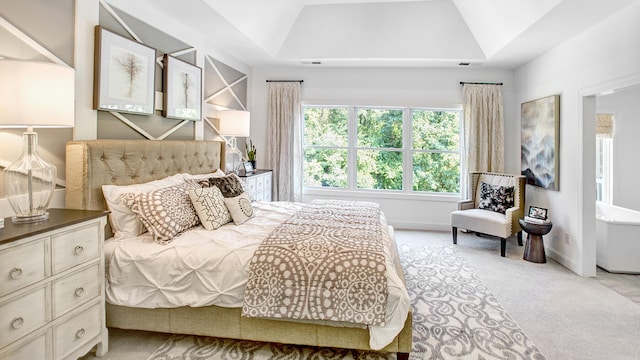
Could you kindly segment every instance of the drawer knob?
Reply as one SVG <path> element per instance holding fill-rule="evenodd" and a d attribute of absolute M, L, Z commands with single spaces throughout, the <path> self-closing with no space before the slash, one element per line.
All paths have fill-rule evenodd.
<path fill-rule="evenodd" d="M 18 279 L 21 277 L 22 273 L 22 269 L 20 268 L 13 268 L 10 272 L 10 278 L 13 279 Z"/>
<path fill-rule="evenodd" d="M 77 288 L 76 288 L 74 293 L 76 297 L 80 297 L 84 295 L 84 291 L 85 292 L 83 287 L 79 287 Z"/>
<path fill-rule="evenodd" d="M 75 335 L 78 339 L 82 338 L 85 334 L 85 329 L 82 328 L 78 330 Z"/>
<path fill-rule="evenodd" d="M 19 329 L 24 323 L 24 319 L 21 317 L 16 317 L 18 318 L 14 318 L 11 323 L 11 327 L 14 329 Z"/>
<path fill-rule="evenodd" d="M 74 251 L 76 255 L 80 255 L 84 250 L 85 249 L 81 246 L 79 245 L 75 247 Z"/>

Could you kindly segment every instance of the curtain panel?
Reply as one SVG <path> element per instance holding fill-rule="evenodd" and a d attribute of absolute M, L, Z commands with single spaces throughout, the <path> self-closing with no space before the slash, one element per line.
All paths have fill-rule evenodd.
<path fill-rule="evenodd" d="M 300 82 L 295 82 L 270 82 L 268 90 L 268 119 L 267 152 L 269 167 L 273 170 L 272 197 L 273 201 L 302 201 L 302 181 L 303 177 L 302 168 L 302 111 L 301 88 Z"/>
<path fill-rule="evenodd" d="M 463 115 L 461 161 L 461 195 L 470 198 L 468 179 L 470 171 L 485 171 L 502 173 L 504 169 L 504 143 L 503 120 L 503 99 L 500 85 L 471 84 L 465 84 L 463 88 Z"/>

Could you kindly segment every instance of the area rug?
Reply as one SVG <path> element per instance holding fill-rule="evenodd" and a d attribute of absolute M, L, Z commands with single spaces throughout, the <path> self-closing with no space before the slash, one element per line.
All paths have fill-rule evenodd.
<path fill-rule="evenodd" d="M 454 247 L 431 247 L 400 244 L 399 249 L 400 257 L 404 267 L 407 286 L 413 309 L 413 350 L 410 355 L 410 360 L 453 359 L 468 360 L 511 359 L 545 360 L 543 355 L 481 282 L 475 273 L 455 251 Z M 328 359 L 335 360 L 383 359 L 388 360 L 395 359 L 395 354 L 355 351 L 351 350 L 318 348 L 180 335 L 174 335 L 169 338 L 148 360 L 276 360 Z"/>

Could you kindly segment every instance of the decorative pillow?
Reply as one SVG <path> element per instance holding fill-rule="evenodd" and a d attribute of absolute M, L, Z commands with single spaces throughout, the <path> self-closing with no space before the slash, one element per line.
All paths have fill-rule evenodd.
<path fill-rule="evenodd" d="M 120 195 L 127 193 L 136 195 L 140 193 L 147 192 L 184 183 L 184 179 L 181 173 L 166 178 L 145 183 L 120 186 L 118 185 L 103 185 L 102 189 L 105 200 L 110 211 L 109 217 L 112 230 L 116 239 L 138 236 L 146 231 L 142 223 L 126 204 L 120 201 Z"/>
<path fill-rule="evenodd" d="M 514 187 L 512 186 L 491 185 L 483 182 L 481 182 L 481 196 L 478 208 L 488 210 L 505 214 L 507 209 L 514 206 Z"/>
<path fill-rule="evenodd" d="M 189 197 L 203 226 L 208 230 L 214 230 L 231 221 L 231 216 L 225 204 L 223 195 L 217 187 L 210 187 L 205 188 L 189 190 Z"/>
<path fill-rule="evenodd" d="M 218 178 L 213 177 L 209 178 L 209 182 L 210 186 L 215 186 L 219 188 L 225 198 L 229 198 L 236 197 L 240 195 L 244 192 L 241 182 L 235 173 L 227 176 Z"/>
<path fill-rule="evenodd" d="M 136 195 L 132 197 L 130 194 L 123 194 L 122 199 L 140 219 L 144 225 L 154 237 L 155 242 L 161 244 L 166 244 L 172 241 L 175 236 L 195 226 L 199 223 L 199 218 L 189 198 L 189 190 L 196 188 L 188 184 L 181 184 L 183 185 L 174 186 Z"/>
<path fill-rule="evenodd" d="M 254 211 L 252 206 L 251 201 L 247 193 L 243 193 L 240 195 L 235 197 L 229 198 L 224 198 L 224 202 L 230 213 L 232 218 L 235 225 L 239 225 L 245 222 L 249 219 L 254 216 Z"/>

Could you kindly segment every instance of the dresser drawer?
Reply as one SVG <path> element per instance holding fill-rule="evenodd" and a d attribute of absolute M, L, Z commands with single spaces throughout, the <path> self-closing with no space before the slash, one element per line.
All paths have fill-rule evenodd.
<path fill-rule="evenodd" d="M 99 244 L 99 225 L 96 223 L 81 227 L 52 236 L 52 261 L 54 274 L 58 273 L 99 256 L 99 248 L 101 244 Z"/>
<path fill-rule="evenodd" d="M 246 188 L 251 194 L 255 193 L 257 187 L 256 184 L 256 178 L 254 177 L 250 177 L 245 180 Z"/>
<path fill-rule="evenodd" d="M 85 311 L 71 318 L 67 321 L 59 325 L 54 328 L 54 345 L 55 359 L 59 359 L 63 358 L 89 341 L 96 336 L 100 334 L 101 322 L 100 311 L 103 304 L 96 304 Z"/>
<path fill-rule="evenodd" d="M 264 187 L 265 189 L 270 191 L 271 190 L 272 178 L 272 174 L 270 173 L 268 173 L 263 176 L 264 180 Z"/>
<path fill-rule="evenodd" d="M 0 252 L 0 296 L 3 296 L 15 290 L 22 288 L 45 278 L 46 277 L 45 266 L 45 242 L 46 238 L 41 238 L 25 244 L 13 247 L 6 248 Z"/>
<path fill-rule="evenodd" d="M 99 263 L 92 266 L 55 281 L 53 285 L 53 305 L 54 319 L 66 313 L 80 305 L 100 295 Z"/>
<path fill-rule="evenodd" d="M 264 180 L 265 176 L 263 175 L 258 175 L 256 179 L 256 191 L 261 191 L 264 187 Z"/>
<path fill-rule="evenodd" d="M 46 335 L 42 333 L 42 335 L 31 341 L 26 344 L 22 345 L 16 350 L 7 354 L 0 355 L 0 359 L 4 359 L 27 360 L 36 359 L 41 360 L 48 359 L 47 354 Z"/>
<path fill-rule="evenodd" d="M 47 320 L 46 313 L 46 289 L 41 287 L 32 292 L 8 302 L 0 306 L 0 348 L 5 346 L 34 330 L 46 324 Z"/>

